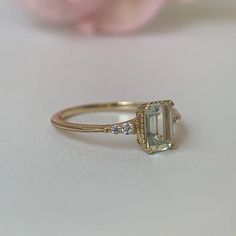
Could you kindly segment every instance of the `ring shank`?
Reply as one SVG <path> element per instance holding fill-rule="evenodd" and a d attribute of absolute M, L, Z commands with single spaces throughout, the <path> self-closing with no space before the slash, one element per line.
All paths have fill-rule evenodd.
<path fill-rule="evenodd" d="M 134 133 L 135 135 L 135 131 L 136 117 L 128 121 L 126 121 L 119 123 L 103 125 L 88 124 L 84 124 L 69 122 L 67 120 L 72 117 L 75 116 L 88 113 L 103 112 L 113 111 L 118 112 L 136 112 L 137 109 L 142 103 L 131 102 L 127 101 L 124 101 L 120 102 L 105 103 L 86 105 L 82 106 L 78 106 L 66 109 L 59 112 L 54 115 L 51 120 L 52 124 L 57 128 L 70 131 L 83 132 L 100 132 L 111 133 L 112 131 L 112 126 L 115 125 L 122 125 L 126 123 L 126 122 L 130 122 L 134 127 Z"/>

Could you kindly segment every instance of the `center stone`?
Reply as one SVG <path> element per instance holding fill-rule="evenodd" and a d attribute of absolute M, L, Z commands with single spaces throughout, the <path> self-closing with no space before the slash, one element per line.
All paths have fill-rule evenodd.
<path fill-rule="evenodd" d="M 173 136 L 173 106 L 171 102 L 169 101 L 163 101 L 159 102 L 151 103 L 147 110 L 145 111 L 146 129 L 146 136 L 147 146 L 153 153 L 167 150 L 171 148 L 173 144 L 172 138 Z"/>

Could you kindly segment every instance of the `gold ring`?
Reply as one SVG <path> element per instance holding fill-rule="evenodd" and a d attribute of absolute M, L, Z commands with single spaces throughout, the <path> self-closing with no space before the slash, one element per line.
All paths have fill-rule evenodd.
<path fill-rule="evenodd" d="M 54 115 L 51 120 L 53 125 L 57 128 L 69 131 L 82 132 L 97 132 L 117 134 L 137 135 L 137 140 L 142 149 L 146 152 L 150 154 L 167 150 L 173 148 L 175 143 L 173 139 L 173 126 L 181 117 L 178 111 L 174 108 L 174 104 L 170 99 L 146 103 L 124 102 L 119 102 L 95 104 L 79 106 L 66 109 L 59 112 Z M 135 112 L 136 116 L 130 120 L 118 123 L 103 125 L 85 124 L 69 122 L 68 119 L 75 116 L 87 113 L 100 112 L 105 112 L 103 111 Z"/>

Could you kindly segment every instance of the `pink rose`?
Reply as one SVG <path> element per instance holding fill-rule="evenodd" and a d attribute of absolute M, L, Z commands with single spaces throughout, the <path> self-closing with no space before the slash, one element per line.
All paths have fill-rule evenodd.
<path fill-rule="evenodd" d="M 133 31 L 143 26 L 151 20 L 168 0 L 20 0 L 26 3 L 26 4 L 30 10 L 42 19 L 50 23 L 65 24 L 75 25 L 80 31 L 87 34 L 100 33 L 123 33 Z"/>

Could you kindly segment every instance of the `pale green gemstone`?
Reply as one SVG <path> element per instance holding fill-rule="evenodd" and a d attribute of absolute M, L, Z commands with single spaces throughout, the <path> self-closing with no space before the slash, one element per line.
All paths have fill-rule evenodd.
<path fill-rule="evenodd" d="M 146 120 L 146 133 L 147 147 L 150 148 L 153 153 L 162 151 L 167 150 L 171 148 L 173 143 L 172 139 L 173 135 L 173 110 L 172 105 L 170 102 L 166 101 L 167 102 L 160 102 L 152 103 L 149 107 L 145 112 Z"/>

